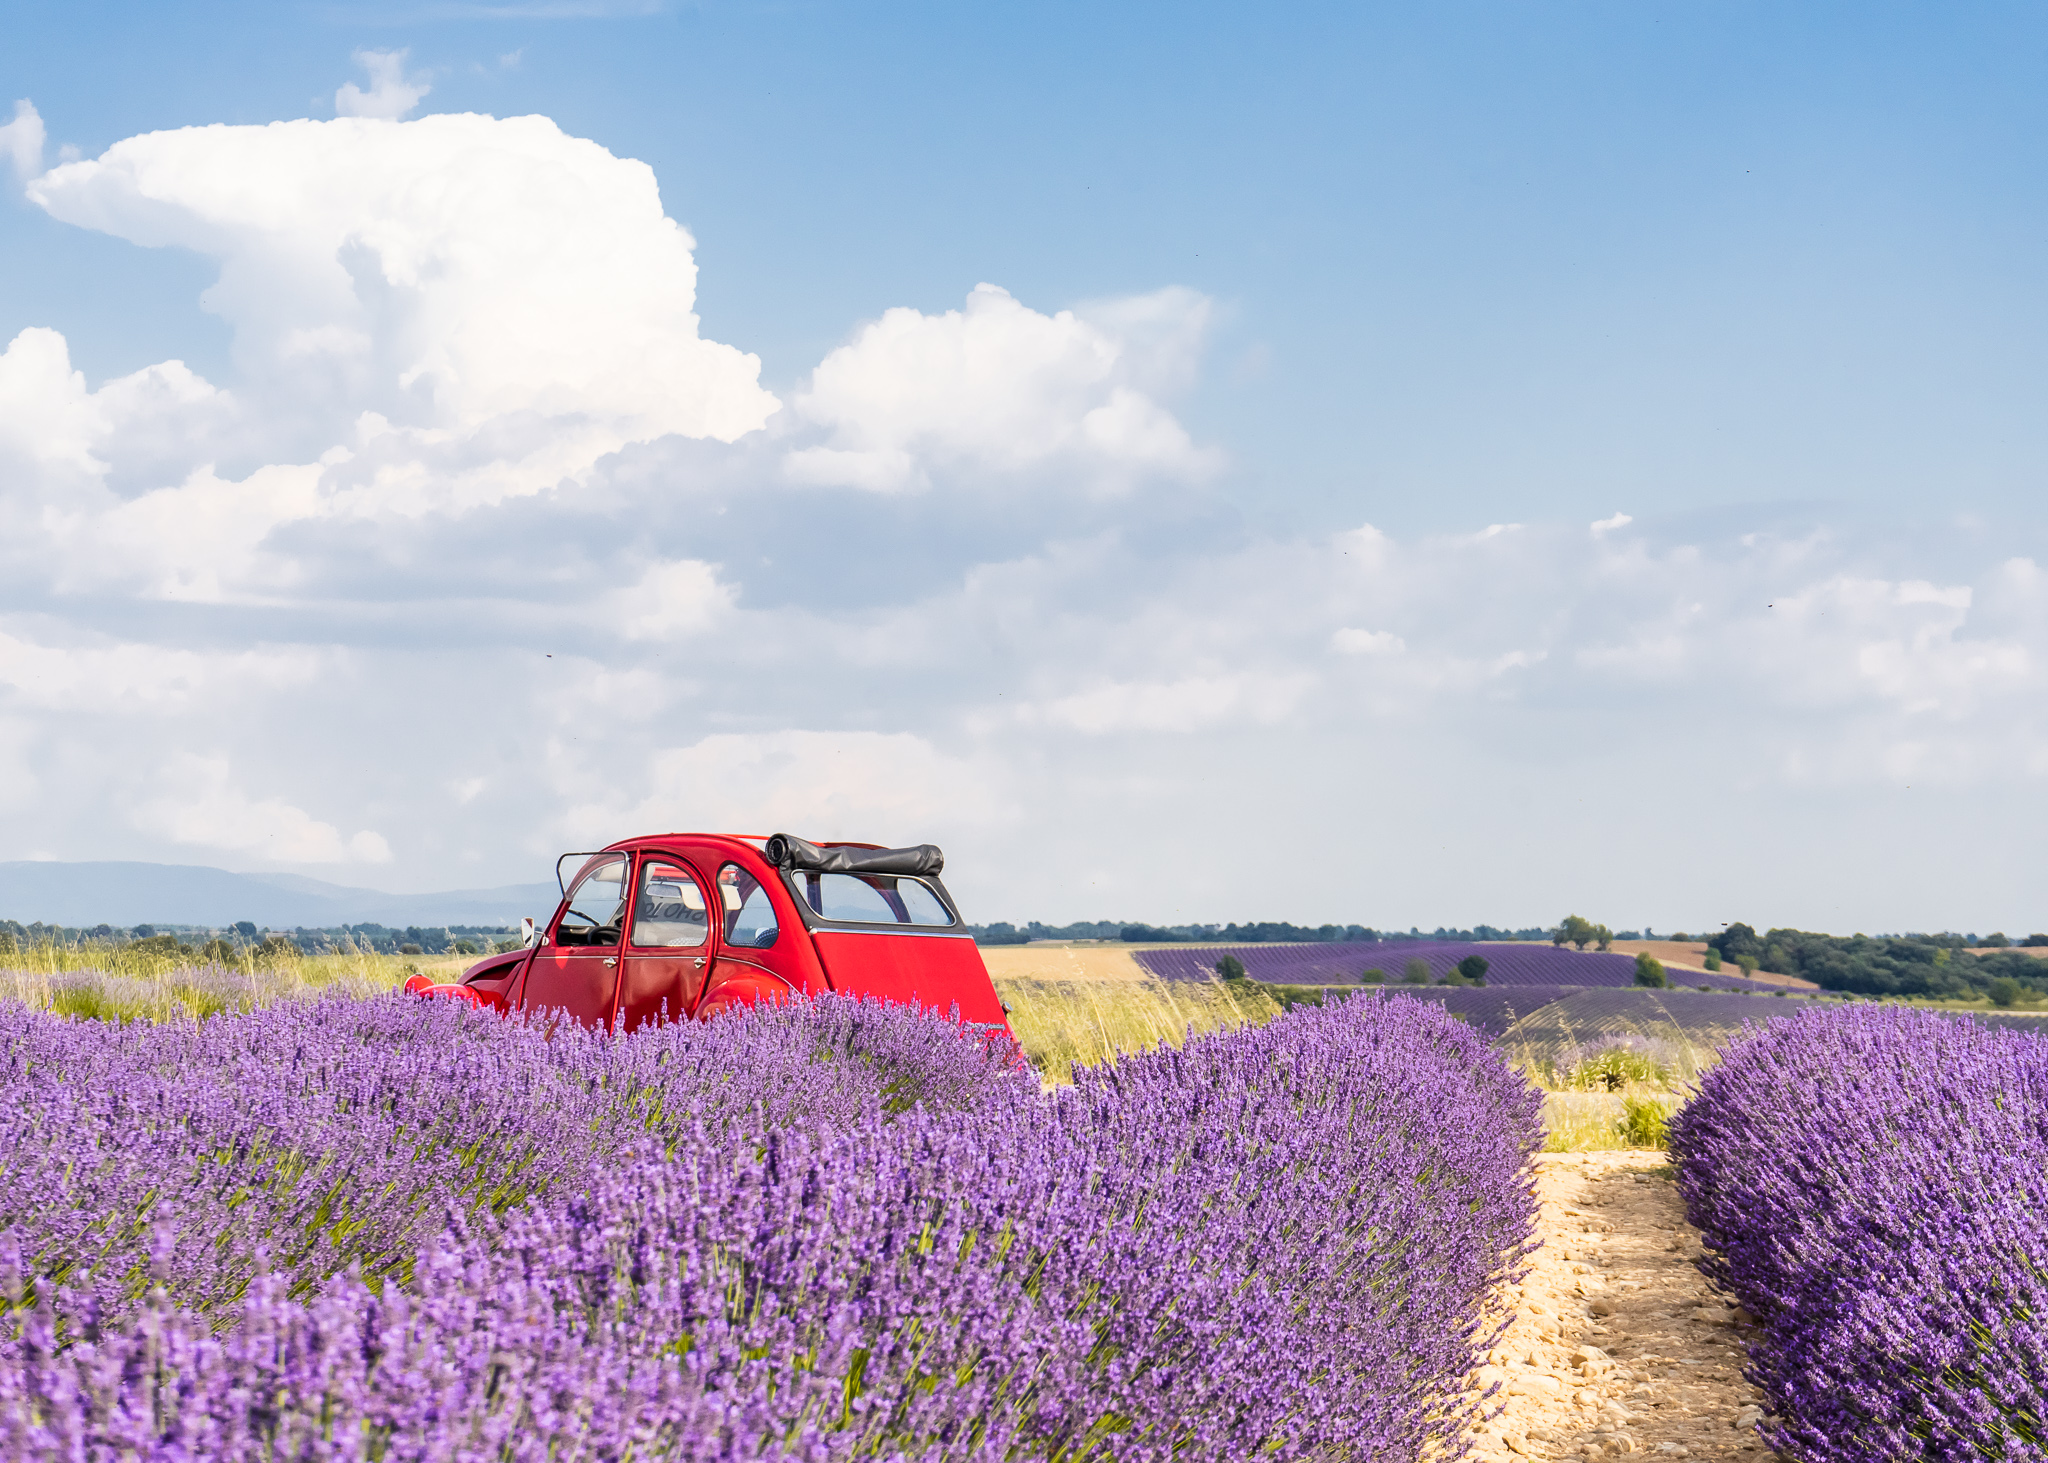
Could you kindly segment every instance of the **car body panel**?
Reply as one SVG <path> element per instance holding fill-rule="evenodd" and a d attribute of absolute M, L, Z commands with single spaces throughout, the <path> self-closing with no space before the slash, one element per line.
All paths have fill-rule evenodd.
<path fill-rule="evenodd" d="M 819 926 L 810 932 L 832 988 L 842 993 L 945 1010 L 957 1005 L 962 1019 L 975 1024 L 1003 1023 L 1004 1017 L 985 966 L 970 934 L 945 935 Z"/>

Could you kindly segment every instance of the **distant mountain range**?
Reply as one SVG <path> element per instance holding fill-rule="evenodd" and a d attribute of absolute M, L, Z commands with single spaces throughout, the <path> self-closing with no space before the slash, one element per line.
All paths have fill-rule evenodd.
<path fill-rule="evenodd" d="M 417 894 L 395 894 L 340 885 L 289 874 L 241 874 L 210 867 L 130 862 L 35 862 L 0 862 L 0 919 L 88 928 L 103 923 L 123 928 L 146 923 L 224 928 L 242 920 L 273 929 L 376 923 L 396 928 L 459 925 L 507 926 L 528 915 L 545 920 L 561 897 L 552 882 Z"/>

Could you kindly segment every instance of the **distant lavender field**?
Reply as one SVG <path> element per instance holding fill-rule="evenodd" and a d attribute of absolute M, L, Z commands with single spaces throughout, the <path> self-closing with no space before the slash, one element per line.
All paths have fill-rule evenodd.
<path fill-rule="evenodd" d="M 1578 987 L 1627 987 L 1633 984 L 1635 964 L 1631 956 L 1561 949 L 1544 943 L 1404 942 L 1281 944 L 1174 947 L 1133 952 L 1136 960 L 1147 972 L 1168 980 L 1206 980 L 1213 976 L 1216 964 L 1225 954 L 1237 956 L 1252 978 L 1277 983 L 1322 984 L 1355 982 L 1368 967 L 1383 969 L 1390 984 L 1398 981 L 1411 958 L 1425 961 L 1433 980 L 1443 979 L 1460 960 L 1475 953 L 1490 962 L 1485 978 L 1487 987 L 1573 986 Z M 1673 970 L 1672 983 L 1723 991 L 1749 991 L 1773 989 L 1735 975 Z"/>
<path fill-rule="evenodd" d="M 1553 1003 L 1580 994 L 1585 988 L 1577 986 L 1451 987 L 1402 987 L 1393 987 L 1394 993 L 1437 1004 L 1489 1039 L 1497 1039 L 1523 1018 L 1529 1017 Z"/>

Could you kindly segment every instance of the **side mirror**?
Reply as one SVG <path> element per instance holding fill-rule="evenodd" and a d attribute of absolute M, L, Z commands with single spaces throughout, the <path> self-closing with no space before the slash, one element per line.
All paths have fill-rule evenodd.
<path fill-rule="evenodd" d="M 534 920 L 530 917 L 524 917 L 521 922 L 522 945 L 526 948 L 532 948 L 538 944 L 539 937 Z"/>

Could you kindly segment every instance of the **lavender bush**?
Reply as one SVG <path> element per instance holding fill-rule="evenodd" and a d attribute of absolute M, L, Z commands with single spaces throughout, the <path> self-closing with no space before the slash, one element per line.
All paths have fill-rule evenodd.
<path fill-rule="evenodd" d="M 1393 1458 L 1456 1450 L 1489 1287 L 1517 1264 L 1534 1217 L 1525 1161 L 1540 1139 L 1537 1096 L 1444 1013 L 1404 999 L 1361 998 L 1094 1071 L 1055 1095 L 936 1016 L 836 1000 L 605 1039 L 535 1029 L 443 1004 L 382 999 L 296 1003 L 202 1022 L 120 1027 L 0 1007 L 0 1062 L 16 1100 L 0 1120 L 0 1292 L 11 1320 L 0 1346 L 0 1454 L 10 1458 L 942 1459 Z"/>
<path fill-rule="evenodd" d="M 1760 1321 L 1749 1372 L 1775 1405 L 1765 1438 L 1792 1456 L 1808 1460 L 2039 1459 L 2048 1455 L 2048 1040 L 1923 1011 L 1853 1008 L 1780 1020 L 1732 1045 L 1670 1128 L 1681 1191 L 1710 1248 L 1704 1269 Z"/>

